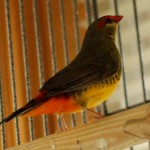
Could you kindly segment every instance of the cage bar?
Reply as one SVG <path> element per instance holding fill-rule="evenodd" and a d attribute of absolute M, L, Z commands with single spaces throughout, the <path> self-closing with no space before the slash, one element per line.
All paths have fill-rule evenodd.
<path fill-rule="evenodd" d="M 73 0 L 72 4 L 73 6 L 74 18 L 74 22 L 75 26 L 74 24 L 75 28 L 75 32 L 76 42 L 76 48 L 77 54 L 80 50 L 80 39 L 79 41 L 80 37 L 79 32 L 78 19 L 78 14 L 79 16 L 78 12 L 79 13 L 77 9 L 77 0 Z"/>
<path fill-rule="evenodd" d="M 2 120 L 4 117 L 4 108 L 2 98 L 3 100 L 2 91 L 2 85 L 1 72 L 1 67 L 0 70 L 0 115 Z M 1 145 L 2 149 L 6 149 L 6 140 L 5 131 L 4 124 L 2 124 L 1 127 L 1 140 L 2 138 L 1 142 L 2 146 Z"/>
<path fill-rule="evenodd" d="M 31 91 L 30 82 L 29 71 L 29 67 L 27 53 L 26 38 L 25 27 L 24 22 L 25 24 L 24 15 L 24 11 L 23 0 L 19 0 L 19 6 L 20 14 L 20 18 L 21 26 L 20 24 L 21 30 L 22 44 L 23 56 L 24 66 L 25 72 L 24 70 L 25 77 L 26 91 L 27 97 L 26 95 L 27 101 L 28 103 L 31 98 L 31 93 L 30 89 Z M 34 135 L 33 122 L 33 118 L 31 117 L 29 117 L 29 122 L 30 138 L 32 140 L 34 140 Z"/>
<path fill-rule="evenodd" d="M 138 16 L 138 12 L 137 7 L 136 0 L 132 0 L 133 4 L 134 15 L 135 21 L 136 32 L 137 40 L 138 50 L 140 63 L 141 79 L 143 92 L 144 100 L 145 103 L 147 99 L 146 96 L 146 90 L 144 77 L 145 77 L 144 71 L 143 60 L 142 45 L 140 34 L 139 25 Z"/>
<path fill-rule="evenodd" d="M 118 29 L 118 33 L 119 47 L 122 59 L 122 69 L 123 83 L 124 90 L 125 104 L 127 109 L 129 107 L 128 102 L 127 89 L 125 88 L 127 88 L 126 84 L 126 80 L 125 67 L 124 63 L 125 65 L 124 61 L 125 63 L 125 61 L 123 49 L 121 35 L 121 27 L 120 25 Z M 119 15 L 118 5 L 117 0 L 114 0 L 114 4 L 115 12 L 116 15 Z"/>
<path fill-rule="evenodd" d="M 11 81 L 12 81 L 11 84 L 12 88 L 13 102 L 14 111 L 17 110 L 17 106 L 16 93 L 15 77 L 14 72 L 14 63 L 13 52 L 12 43 L 13 45 L 12 40 L 11 33 L 10 18 L 10 13 L 9 4 L 9 0 L 6 0 L 5 3 L 5 11 L 6 15 L 7 31 L 8 42 L 9 58 L 10 63 Z M 18 119 L 16 116 L 15 120 L 15 124 L 16 136 L 16 144 L 19 145 L 20 143 L 20 137 L 19 128 Z"/>
<path fill-rule="evenodd" d="M 37 1 L 35 0 L 33 0 L 33 5 L 34 21 L 35 28 L 36 40 L 37 51 L 38 59 L 38 65 L 39 73 L 40 87 L 42 86 L 44 82 L 44 78 L 43 75 L 44 73 L 42 59 L 43 59 L 42 56 L 42 50 L 40 42 L 40 34 L 39 30 L 38 17 L 37 10 L 38 12 L 37 7 Z M 48 117 L 47 115 L 43 115 L 43 126 L 44 136 L 48 135 L 49 131 L 48 130 Z"/>

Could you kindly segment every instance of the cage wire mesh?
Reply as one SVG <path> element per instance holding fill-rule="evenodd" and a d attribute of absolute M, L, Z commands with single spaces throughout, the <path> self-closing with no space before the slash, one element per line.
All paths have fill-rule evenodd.
<path fill-rule="evenodd" d="M 119 27 L 117 42 L 122 57 L 123 67 L 123 73 L 121 82 L 117 90 L 109 100 L 96 108 L 97 112 L 101 111 L 107 115 L 130 108 L 134 107 L 140 104 L 148 102 L 150 98 L 150 72 L 149 68 L 150 62 L 149 56 L 150 52 L 149 50 L 150 46 L 149 42 L 150 36 L 149 32 L 150 20 L 149 0 L 94 0 L 27 0 L 16 0 L 12 1 L 6 0 L 1 0 L 0 3 L 0 109 L 1 119 L 23 105 L 36 95 L 39 89 L 46 80 L 69 63 L 76 55 L 79 52 L 87 26 L 93 21 L 103 15 L 123 15 L 124 18 Z M 1 149 L 5 149 L 9 147 L 17 145 L 54 133 L 57 128 L 57 124 L 61 125 L 61 121 L 54 115 L 44 115 L 33 118 L 17 118 L 1 126 Z M 65 115 L 65 119 L 70 128 L 86 123 L 89 115 L 91 114 L 85 111 L 82 113 L 78 113 L 70 115 Z M 145 143 L 128 149 L 139 150 L 150 150 L 149 143 Z"/>

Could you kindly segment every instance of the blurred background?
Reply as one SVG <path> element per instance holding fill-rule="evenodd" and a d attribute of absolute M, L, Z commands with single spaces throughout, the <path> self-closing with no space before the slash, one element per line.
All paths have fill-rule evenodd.
<path fill-rule="evenodd" d="M 116 41 L 121 53 L 123 64 L 123 74 L 121 82 L 115 94 L 104 104 L 95 108 L 96 111 L 100 111 L 107 115 L 121 111 L 149 101 L 150 97 L 150 34 L 149 30 L 150 24 L 150 0 L 75 0 L 0 0 L 0 116 L 0 120 L 18 108 L 22 106 L 32 98 L 37 95 L 39 89 L 45 81 L 69 63 L 77 54 L 80 50 L 86 29 L 91 22 L 104 15 L 123 15 L 124 17 L 120 24 L 119 29 L 118 36 Z M 0 137 L 1 140 L 0 145 L 1 149 L 5 149 L 20 144 L 22 144 L 47 135 L 53 134 L 61 123 L 56 115 L 45 115 L 32 118 L 17 118 L 1 126 Z M 82 113 L 70 114 L 64 115 L 69 128 L 71 128 L 85 124 L 91 114 L 86 111 Z M 128 149 L 135 150 L 150 150 L 149 143 L 144 143 Z"/>

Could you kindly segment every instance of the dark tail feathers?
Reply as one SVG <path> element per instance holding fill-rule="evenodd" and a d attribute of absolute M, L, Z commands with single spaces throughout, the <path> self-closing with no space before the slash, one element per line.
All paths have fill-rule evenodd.
<path fill-rule="evenodd" d="M 43 92 L 44 93 L 41 92 L 34 100 L 34 98 L 30 101 L 23 107 L 22 107 L 11 114 L 7 117 L 3 119 L 0 123 L 1 124 L 5 122 L 7 122 L 15 117 L 19 116 L 20 115 L 24 114 L 29 111 L 40 105 L 49 99 L 48 97 L 45 97 L 45 93 Z"/>
<path fill-rule="evenodd" d="M 5 122 L 7 122 L 16 117 L 20 115 L 24 114 L 32 109 L 36 107 L 40 104 L 38 100 L 37 102 L 35 99 L 32 99 L 31 101 L 27 103 L 24 107 L 22 107 L 11 114 L 7 117 L 3 119 L 0 123 L 1 124 Z"/>
<path fill-rule="evenodd" d="M 14 112 L 10 115 L 2 120 L 0 123 L 1 124 L 5 122 L 7 122 L 14 118 L 15 117 L 19 116 L 21 114 L 25 111 L 25 108 L 23 107 Z"/>

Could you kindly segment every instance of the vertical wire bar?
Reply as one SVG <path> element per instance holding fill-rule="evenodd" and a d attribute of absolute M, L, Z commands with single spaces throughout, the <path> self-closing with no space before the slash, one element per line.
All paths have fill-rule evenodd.
<path fill-rule="evenodd" d="M 89 0 L 85 0 L 86 8 L 86 13 L 87 17 L 88 25 L 90 25 L 92 21 L 91 14 L 90 1 Z"/>
<path fill-rule="evenodd" d="M 78 17 L 79 13 L 78 15 L 77 4 L 77 0 L 73 0 L 73 9 L 74 19 L 75 33 L 76 44 L 76 48 L 77 54 L 80 50 L 80 39 L 79 30 L 78 21 Z"/>
<path fill-rule="evenodd" d="M 77 2 L 77 0 L 73 0 L 73 4 L 72 2 L 73 8 L 74 20 L 75 32 L 76 46 L 77 55 L 79 53 L 81 45 L 80 44 L 80 37 L 79 30 L 78 17 L 79 13 L 78 15 Z M 87 121 L 86 116 L 86 114 L 84 110 L 82 113 L 81 111 L 82 119 L 83 123 L 86 123 L 86 119 Z"/>
<path fill-rule="evenodd" d="M 64 52 L 65 64 L 66 66 L 69 62 L 68 47 L 67 37 L 66 33 L 65 20 L 64 11 L 63 4 L 64 6 L 64 1 L 63 0 L 59 0 L 60 8 L 60 12 L 61 16 L 60 14 L 61 20 L 62 31 L 63 39 Z"/>
<path fill-rule="evenodd" d="M 145 84 L 144 75 L 145 77 L 144 72 L 143 60 L 142 51 L 141 38 L 140 34 L 139 25 L 138 14 L 137 5 L 135 0 L 132 0 L 133 4 L 134 14 L 135 21 L 136 31 L 137 37 L 138 51 L 139 55 L 140 65 L 141 71 L 140 69 L 141 73 L 142 87 L 143 92 L 144 102 L 146 102 L 147 101 L 146 94 Z M 150 148 L 150 141 L 149 143 L 149 150 Z"/>
<path fill-rule="evenodd" d="M 121 26 L 119 26 L 118 29 L 118 38 L 120 51 L 122 59 L 122 63 L 123 69 L 122 67 L 123 76 L 122 74 L 123 80 L 124 91 L 125 103 L 127 109 L 129 107 L 128 102 L 127 87 L 126 82 L 125 65 L 124 66 L 125 62 L 125 61 L 123 49 L 121 35 Z M 114 0 L 115 11 L 116 15 L 119 15 L 118 6 L 117 0 Z"/>
<path fill-rule="evenodd" d="M 143 92 L 144 102 L 146 102 L 146 93 L 145 84 L 144 75 L 145 77 L 144 72 L 143 60 L 142 51 L 141 38 L 140 34 L 139 25 L 138 14 L 137 5 L 135 0 L 132 0 L 133 4 L 134 13 L 135 23 L 136 28 L 137 40 L 138 50 L 140 63 L 141 73 L 142 88 Z"/>
<path fill-rule="evenodd" d="M 93 16 L 94 16 L 94 20 L 98 19 L 98 7 L 97 7 L 97 0 L 93 0 Z M 100 109 L 101 104 L 95 107 L 95 110 L 99 113 L 102 111 Z M 106 110 L 106 106 L 105 103 L 103 103 L 104 110 Z M 105 112 L 105 111 L 104 112 Z M 106 114 L 106 113 L 105 114 Z"/>
<path fill-rule="evenodd" d="M 94 20 L 98 19 L 98 11 L 97 4 L 97 0 L 93 0 L 93 8 Z"/>
<path fill-rule="evenodd" d="M 29 72 L 29 67 L 28 60 L 27 51 L 26 38 L 25 27 L 24 12 L 23 0 L 19 0 L 19 7 L 20 15 L 21 31 L 22 44 L 23 56 L 24 67 L 25 81 L 26 89 L 27 97 L 26 95 L 27 101 L 28 102 L 29 102 L 31 98 L 31 91 Z M 35 138 L 34 133 L 33 122 L 33 118 L 31 117 L 29 117 L 29 128 L 30 136 L 30 140 L 34 140 Z"/>
<path fill-rule="evenodd" d="M 5 7 L 6 19 L 7 31 L 8 45 L 9 57 L 10 65 L 10 69 L 11 75 L 10 73 L 11 79 L 12 92 L 13 102 L 13 106 L 15 111 L 17 110 L 17 106 L 16 93 L 15 75 L 14 72 L 14 63 L 13 50 L 12 43 L 13 45 L 12 41 L 11 32 L 10 17 L 9 1 L 10 0 L 6 0 L 5 3 Z M 16 116 L 15 120 L 15 124 L 16 136 L 16 144 L 19 145 L 20 143 L 20 137 L 19 126 L 18 119 Z"/>
<path fill-rule="evenodd" d="M 92 21 L 92 16 L 91 15 L 92 13 L 91 12 L 90 1 L 85 1 L 86 3 L 86 10 L 88 22 L 88 25 L 90 25 Z M 97 0 L 93 0 L 93 9 L 94 19 L 97 19 L 98 17 L 98 11 L 97 4 Z M 104 102 L 103 105 L 105 115 L 109 114 L 108 113 L 107 109 L 106 102 Z M 100 107 L 96 107 L 96 111 L 100 112 Z"/>
<path fill-rule="evenodd" d="M 118 30 L 118 38 L 120 51 L 122 59 L 122 68 L 123 66 L 122 70 L 123 76 L 122 74 L 123 80 L 124 91 L 125 103 L 127 109 L 129 107 L 128 103 L 127 88 L 126 82 L 125 69 L 125 64 L 124 66 L 125 63 L 123 49 L 121 35 L 121 28 L 119 25 Z M 115 12 L 116 15 L 119 15 L 118 6 L 117 0 L 114 0 L 114 4 Z M 133 147 L 131 147 L 130 150 L 133 150 Z"/>
<path fill-rule="evenodd" d="M 52 65 L 52 69 L 53 75 L 57 72 L 57 68 L 56 55 L 55 51 L 54 38 L 53 26 L 52 19 L 51 5 L 50 0 L 47 0 L 47 7 L 48 19 L 48 23 L 49 33 L 50 41 L 51 55 Z"/>
<path fill-rule="evenodd" d="M 37 1 L 35 0 L 33 0 L 33 9 L 34 19 L 34 23 L 36 38 L 37 55 L 38 57 L 38 67 L 39 73 L 40 87 L 41 87 L 44 82 L 44 75 L 43 77 L 44 72 L 43 68 L 42 55 L 42 50 L 41 46 L 40 42 L 41 44 L 40 36 L 38 18 L 37 10 L 38 12 L 37 7 Z M 41 116 L 43 117 L 43 124 L 44 136 L 48 135 L 49 132 L 48 127 L 48 116 L 46 115 Z"/>
<path fill-rule="evenodd" d="M 2 98 L 3 100 L 2 89 L 2 84 L 1 71 L 0 73 L 0 111 L 1 121 L 4 117 L 4 108 Z M 6 149 L 6 140 L 5 131 L 4 124 L 1 124 L 1 136 L 2 142 L 1 140 L 2 145 L 1 149 L 2 147 L 2 150 Z"/>
<path fill-rule="evenodd" d="M 90 1 L 86 0 L 85 1 L 86 13 L 85 11 L 87 18 L 87 25 L 89 26 L 90 25 L 92 21 L 91 14 Z M 83 111 L 83 122 L 84 124 L 87 123 L 87 115 L 85 111 Z"/>
<path fill-rule="evenodd" d="M 54 34 L 53 27 L 52 16 L 51 7 L 52 9 L 51 2 L 50 0 L 47 0 L 47 6 L 48 20 L 49 34 L 50 40 L 51 56 L 52 64 L 52 68 L 53 76 L 57 71 L 57 67 L 56 54 L 54 40 Z M 57 122 L 59 126 L 60 127 L 61 127 L 61 123 L 58 114 L 57 117 Z"/>
<path fill-rule="evenodd" d="M 64 51 L 65 65 L 69 64 L 69 56 L 68 52 L 69 54 L 68 45 L 66 31 L 65 21 L 64 10 L 64 1 L 63 0 L 59 0 L 60 8 L 60 12 L 61 16 L 60 14 L 61 20 L 62 29 L 63 41 Z M 71 116 L 71 119 L 73 127 L 76 125 L 75 120 L 75 115 L 74 112 Z"/>

